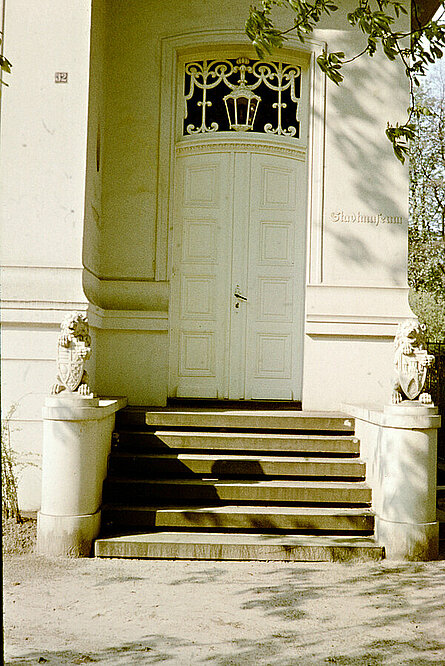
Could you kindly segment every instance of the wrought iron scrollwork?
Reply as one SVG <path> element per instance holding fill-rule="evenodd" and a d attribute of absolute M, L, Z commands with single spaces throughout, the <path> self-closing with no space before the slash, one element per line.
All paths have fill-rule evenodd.
<path fill-rule="evenodd" d="M 301 95 L 301 70 L 299 66 L 278 62 L 269 62 L 245 58 L 236 59 L 206 60 L 189 62 L 185 65 L 184 120 L 184 135 L 230 130 L 223 101 L 228 89 L 232 91 L 239 87 L 240 82 L 251 91 L 255 91 L 260 100 L 260 109 L 257 114 L 253 131 L 298 138 L 300 133 L 300 125 L 298 114 Z"/>

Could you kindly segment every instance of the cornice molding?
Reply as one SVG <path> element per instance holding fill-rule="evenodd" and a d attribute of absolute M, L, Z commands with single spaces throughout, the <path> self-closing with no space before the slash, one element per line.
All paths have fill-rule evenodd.
<path fill-rule="evenodd" d="M 222 140 L 213 142 L 178 143 L 176 146 L 176 156 L 192 155 L 199 153 L 243 152 L 281 155 L 305 162 L 306 157 L 306 148 L 301 146 L 281 145 L 270 142 L 258 140 L 254 142 L 244 141 L 235 141 L 227 142 Z"/>

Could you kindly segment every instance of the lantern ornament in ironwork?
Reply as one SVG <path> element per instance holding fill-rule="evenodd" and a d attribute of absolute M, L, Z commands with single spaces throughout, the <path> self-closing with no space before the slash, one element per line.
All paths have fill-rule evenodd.
<path fill-rule="evenodd" d="M 246 74 L 248 59 L 241 58 L 237 60 L 240 77 L 238 85 L 234 87 L 232 91 L 223 98 L 226 108 L 231 130 L 242 131 L 252 130 L 254 123 L 257 110 L 261 98 L 253 92 L 251 88 L 246 83 L 245 78 Z"/>

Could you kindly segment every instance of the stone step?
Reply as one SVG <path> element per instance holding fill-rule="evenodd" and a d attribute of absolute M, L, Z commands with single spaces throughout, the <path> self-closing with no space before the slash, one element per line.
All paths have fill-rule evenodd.
<path fill-rule="evenodd" d="M 157 478 L 162 477 L 177 477 L 197 475 L 209 475 L 233 478 L 239 476 L 257 477 L 268 476 L 299 476 L 365 478 L 366 464 L 361 459 L 282 456 L 253 455 L 221 453 L 217 454 L 199 453 L 153 453 L 136 455 L 129 453 L 114 453 L 109 459 L 109 475 L 114 476 Z"/>
<path fill-rule="evenodd" d="M 103 508 L 102 513 L 103 526 L 115 532 L 118 527 L 142 527 L 148 529 L 181 528 L 215 530 L 230 529 L 263 531 L 267 530 L 298 531 L 350 531 L 371 532 L 374 527 L 374 515 L 370 509 L 345 507 L 341 508 L 283 506 L 222 506 L 214 507 L 210 506 L 152 507 L 145 506 L 133 507 L 117 505 L 108 505 Z"/>
<path fill-rule="evenodd" d="M 147 411 L 145 421 L 147 426 L 158 428 L 192 428 L 196 429 L 219 428 L 229 428 L 255 430 L 280 430 L 331 431 L 354 432 L 354 420 L 345 414 L 333 412 L 315 412 L 287 410 L 175 410 L 164 409 L 156 411 Z"/>
<path fill-rule="evenodd" d="M 246 411 L 301 411 L 301 402 L 277 401 L 251 401 L 215 400 L 181 400 L 174 399 L 169 401 L 169 405 L 165 407 L 155 406 L 128 406 L 120 410 L 116 415 L 116 423 L 118 428 L 131 428 L 139 426 L 145 426 L 145 416 L 147 411 L 181 411 L 185 410 L 190 411 L 225 411 L 229 410 Z"/>
<path fill-rule="evenodd" d="M 100 557 L 188 559 L 211 560 L 249 560 L 294 561 L 354 561 L 381 560 L 384 556 L 384 549 L 376 544 L 373 538 L 359 537 L 312 536 L 256 534 L 225 534 L 205 533 L 161 532 L 99 539 L 95 541 L 95 556 Z"/>
<path fill-rule="evenodd" d="M 356 437 L 349 435 L 311 435 L 271 433 L 208 432 L 194 431 L 181 432 L 165 430 L 158 430 L 154 433 L 135 431 L 120 431 L 115 433 L 114 443 L 120 450 L 167 449 L 225 450 L 238 451 L 261 451 L 301 453 L 359 455 L 359 441 Z"/>
<path fill-rule="evenodd" d="M 202 479 L 198 480 L 186 479 L 164 479 L 142 480 L 111 477 L 104 482 L 104 502 L 139 504 L 161 503 L 216 502 L 221 501 L 234 503 L 241 501 L 253 504 L 257 502 L 288 502 L 335 504 L 369 504 L 371 500 L 371 490 L 364 482 L 280 480 L 232 480 Z"/>
<path fill-rule="evenodd" d="M 207 409 L 232 410 L 272 410 L 301 411 L 302 407 L 301 401 L 277 400 L 252 400 L 244 400 L 205 398 L 168 398 L 168 409 L 178 409 L 182 410 L 186 409 L 203 410 Z M 148 411 L 159 409 L 154 406 L 144 408 Z"/>

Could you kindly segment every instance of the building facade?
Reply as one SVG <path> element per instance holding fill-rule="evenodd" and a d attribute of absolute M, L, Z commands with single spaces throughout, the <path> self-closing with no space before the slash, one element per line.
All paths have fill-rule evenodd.
<path fill-rule="evenodd" d="M 299 401 L 306 410 L 336 410 L 344 403 L 383 404 L 389 397 L 394 333 L 398 321 L 410 316 L 407 282 L 408 171 L 395 158 L 385 135 L 386 123 L 403 119 L 409 100 L 404 70 L 377 53 L 372 63 L 360 58 L 349 66 L 341 87 L 328 82 L 315 63 L 323 49 L 356 53 L 363 48 L 361 35 L 344 20 L 353 3 L 348 1 L 303 44 L 292 38 L 269 60 L 260 60 L 242 30 L 250 2 L 192 0 L 167 4 L 153 0 L 80 0 L 63 2 L 7 0 L 4 13 L 4 50 L 14 67 L 2 100 L 3 229 L 2 234 L 2 397 L 4 414 L 12 409 L 10 429 L 14 447 L 29 462 L 39 464 L 42 404 L 54 379 L 58 328 L 63 315 L 74 309 L 88 312 L 94 352 L 89 369 L 92 386 L 99 395 L 126 395 L 130 405 L 166 405 L 169 398 Z M 39 468 L 28 464 L 21 470 L 21 500 L 24 510 L 39 509 Z"/>

